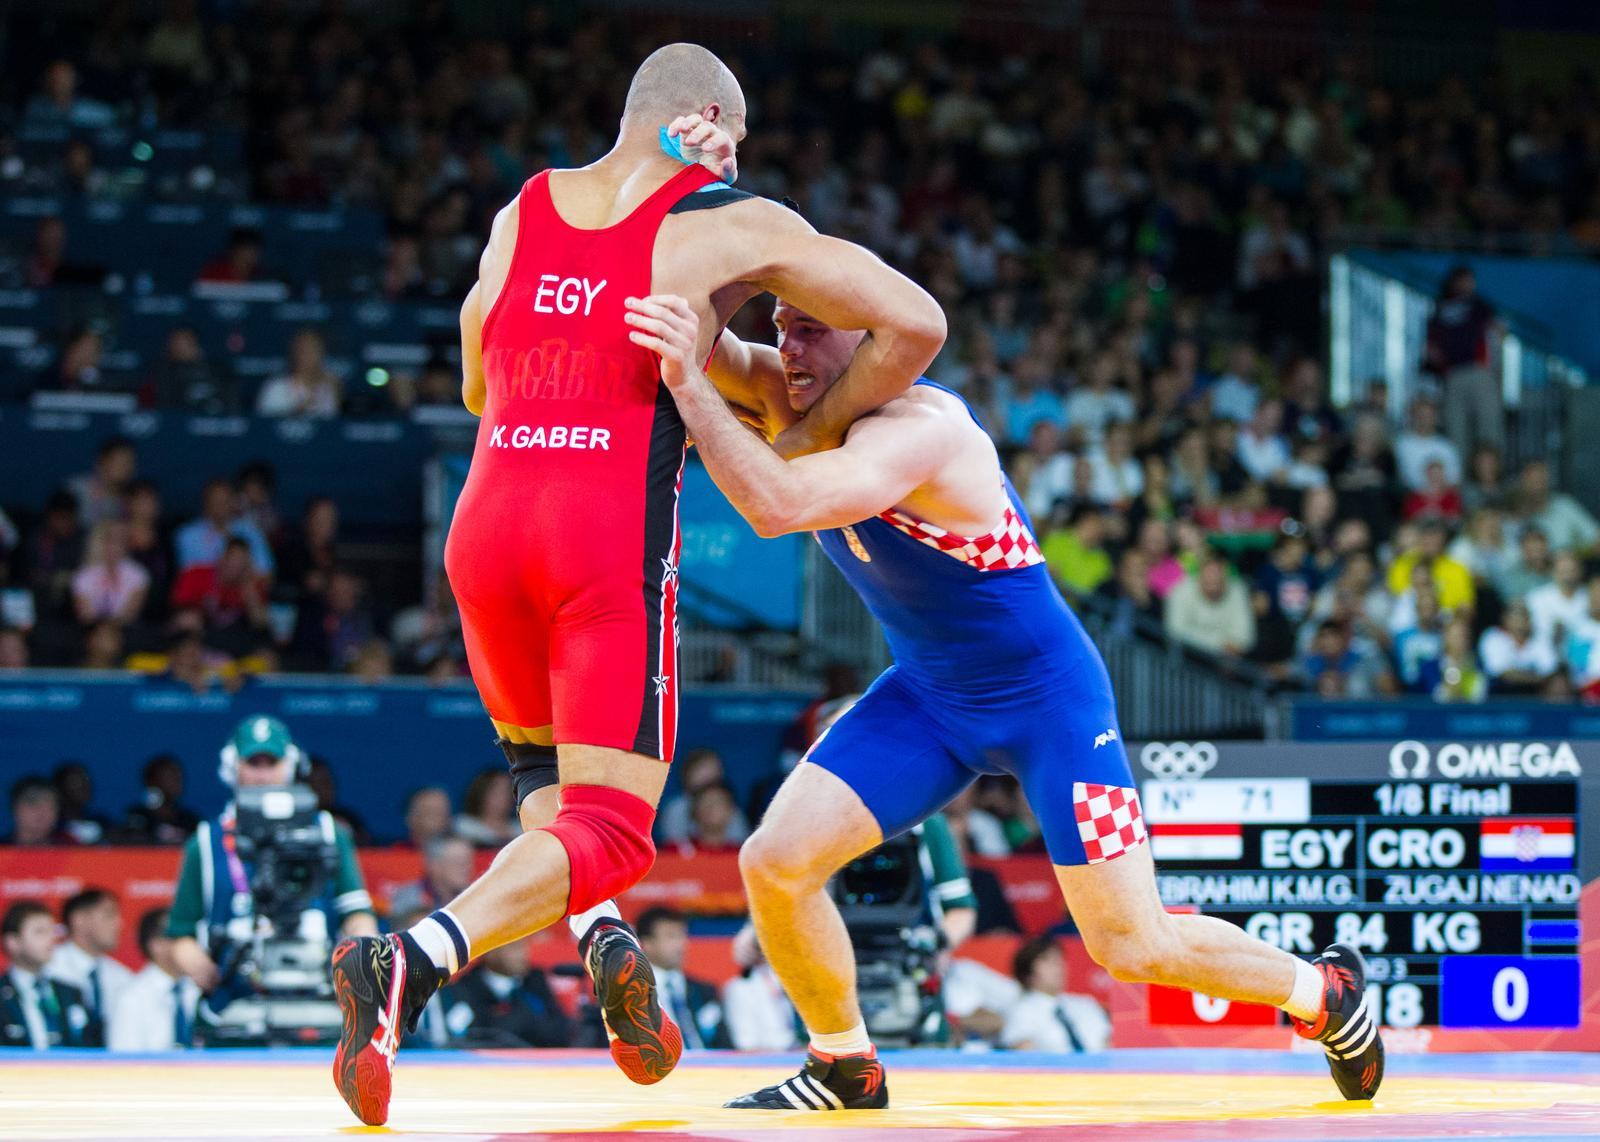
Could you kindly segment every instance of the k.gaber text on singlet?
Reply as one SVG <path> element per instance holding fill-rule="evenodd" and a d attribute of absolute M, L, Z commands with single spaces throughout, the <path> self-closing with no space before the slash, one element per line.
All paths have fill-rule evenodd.
<path fill-rule="evenodd" d="M 610 431 L 604 428 L 581 426 L 539 426 L 498 424 L 491 433 L 490 447 L 517 449 L 550 448 L 569 448 L 583 450 L 609 450 Z"/>

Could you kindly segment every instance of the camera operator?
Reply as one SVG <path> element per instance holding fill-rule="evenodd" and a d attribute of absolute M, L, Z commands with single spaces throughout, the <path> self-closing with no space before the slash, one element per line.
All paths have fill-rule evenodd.
<path fill-rule="evenodd" d="M 237 793 L 218 817 L 201 823 L 186 845 L 167 930 L 175 964 L 207 993 L 200 1014 L 203 1023 L 226 1019 L 226 1008 L 238 998 L 271 998 L 260 961 L 264 941 L 301 949 L 300 961 L 317 964 L 318 988 L 326 984 L 326 965 L 334 940 L 345 935 L 377 935 L 377 923 L 349 832 L 326 812 L 315 809 L 315 794 L 303 783 L 309 771 L 309 760 L 279 719 L 255 715 L 240 723 L 221 752 L 220 777 Z M 292 852 L 283 852 L 285 832 L 271 832 L 274 814 L 284 819 L 283 828 L 298 826 Z M 260 811 L 268 792 L 277 798 L 269 810 Z M 310 835 L 310 855 L 302 852 Z"/>

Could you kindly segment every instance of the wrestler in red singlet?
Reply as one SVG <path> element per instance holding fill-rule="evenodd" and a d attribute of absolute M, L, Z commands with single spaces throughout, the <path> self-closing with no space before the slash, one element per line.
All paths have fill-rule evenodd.
<path fill-rule="evenodd" d="M 677 507 L 686 436 L 674 402 L 660 382 L 658 356 L 629 342 L 623 299 L 650 294 L 654 244 L 662 219 L 680 199 L 717 179 L 700 165 L 673 176 L 622 222 L 597 231 L 571 227 L 553 209 L 546 171 L 531 178 L 520 191 L 517 242 L 505 285 L 482 325 L 482 358 L 487 394 L 470 473 L 457 505 L 444 557 L 459 608 L 472 675 L 493 720 L 528 728 L 553 724 L 554 742 L 610 747 L 671 760 L 678 700 L 676 675 Z"/>

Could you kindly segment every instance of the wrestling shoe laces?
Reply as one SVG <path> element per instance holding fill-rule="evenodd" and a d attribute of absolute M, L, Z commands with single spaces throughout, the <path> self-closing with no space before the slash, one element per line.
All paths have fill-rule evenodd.
<path fill-rule="evenodd" d="M 884 1068 L 875 1054 L 828 1057 L 811 1050 L 798 1074 L 780 1083 L 734 1099 L 724 1104 L 726 1108 L 824 1111 L 887 1108 L 889 1101 Z"/>
<path fill-rule="evenodd" d="M 580 942 L 579 953 L 593 983 L 612 1058 L 627 1077 L 641 1085 L 655 1084 L 672 1072 L 681 1057 L 683 1040 L 680 1028 L 660 1006 L 653 969 L 629 924 L 609 917 L 598 920 Z"/>
<path fill-rule="evenodd" d="M 1373 1099 L 1383 1079 L 1385 1059 L 1384 1048 L 1366 987 L 1366 968 L 1361 952 L 1347 944 L 1333 944 L 1311 962 L 1325 980 L 1324 1010 L 1317 1020 L 1310 1023 L 1290 1017 L 1299 1035 L 1322 1043 L 1335 1084 L 1347 1100 Z"/>
<path fill-rule="evenodd" d="M 407 951 L 398 936 L 358 937 L 340 941 L 332 955 L 332 980 L 343 1023 L 333 1065 L 333 1077 L 340 1094 L 359 1119 L 369 1125 L 382 1125 L 387 1121 L 396 1053 L 403 1029 L 414 1029 L 424 1007 L 443 981 L 438 975 L 417 969 L 407 972 Z"/>

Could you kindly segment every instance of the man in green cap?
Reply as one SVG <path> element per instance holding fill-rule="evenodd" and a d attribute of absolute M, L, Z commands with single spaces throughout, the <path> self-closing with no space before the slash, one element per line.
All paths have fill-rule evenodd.
<path fill-rule="evenodd" d="M 224 949 L 250 942 L 258 924 L 250 883 L 252 868 L 239 854 L 235 830 L 236 804 L 231 800 L 218 817 L 202 822 L 186 844 L 167 929 L 178 968 L 209 994 L 223 981 L 216 961 Z M 253 715 L 239 724 L 221 751 L 220 778 L 231 788 L 286 786 L 305 779 L 311 760 L 295 743 L 284 722 L 266 715 Z M 320 829 L 337 845 L 338 859 L 334 882 L 304 915 L 302 929 L 316 928 L 329 937 L 378 934 L 377 920 L 359 868 L 353 838 L 326 811 L 318 814 Z"/>

